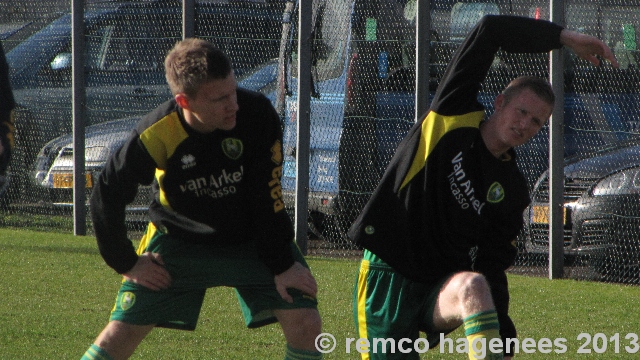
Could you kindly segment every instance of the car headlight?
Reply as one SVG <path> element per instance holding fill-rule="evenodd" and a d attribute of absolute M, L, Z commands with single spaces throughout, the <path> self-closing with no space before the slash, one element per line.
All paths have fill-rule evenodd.
<path fill-rule="evenodd" d="M 51 148 L 45 147 L 39 153 L 34 164 L 32 170 L 32 175 L 31 179 L 37 184 L 42 186 L 45 181 L 50 167 L 59 149 L 54 149 L 54 152 Z"/>
<path fill-rule="evenodd" d="M 614 195 L 621 195 L 636 194 L 640 193 L 640 168 L 631 168 L 606 177 L 598 182 L 598 183 L 593 190 L 593 196 Z"/>

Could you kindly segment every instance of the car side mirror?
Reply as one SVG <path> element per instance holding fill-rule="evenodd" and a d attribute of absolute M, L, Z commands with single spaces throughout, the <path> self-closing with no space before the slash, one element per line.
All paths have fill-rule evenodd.
<path fill-rule="evenodd" d="M 51 70 L 56 71 L 65 70 L 70 68 L 71 67 L 72 59 L 72 54 L 70 53 L 64 52 L 55 56 L 55 58 L 51 61 L 50 66 Z"/>

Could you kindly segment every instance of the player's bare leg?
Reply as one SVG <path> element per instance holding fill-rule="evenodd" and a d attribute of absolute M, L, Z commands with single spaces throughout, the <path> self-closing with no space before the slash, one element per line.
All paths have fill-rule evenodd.
<path fill-rule="evenodd" d="M 106 352 L 113 360 L 121 360 L 128 359 L 133 353 L 140 343 L 153 328 L 155 325 L 135 325 L 124 323 L 120 321 L 111 321 L 103 330 L 94 342 L 101 350 Z"/>
<path fill-rule="evenodd" d="M 315 339 L 321 332 L 322 323 L 319 313 L 317 309 L 305 308 L 299 309 L 284 309 L 274 310 L 274 313 L 282 328 L 288 347 L 287 352 L 301 352 L 305 354 L 307 358 L 313 358 L 322 359 L 322 354 L 315 348 Z"/>
<path fill-rule="evenodd" d="M 472 345 L 474 341 L 484 340 L 485 344 L 492 338 L 500 338 L 497 315 L 492 298 L 488 282 L 483 275 L 473 272 L 461 272 L 454 275 L 445 283 L 439 295 L 434 311 L 434 324 L 437 329 L 445 330 L 454 328 L 464 324 L 465 328 L 465 334 L 469 342 L 470 351 L 469 355 L 470 359 L 480 358 L 493 359 L 503 359 L 502 354 L 491 354 L 485 345 L 483 349 L 485 357 L 474 351 Z"/>

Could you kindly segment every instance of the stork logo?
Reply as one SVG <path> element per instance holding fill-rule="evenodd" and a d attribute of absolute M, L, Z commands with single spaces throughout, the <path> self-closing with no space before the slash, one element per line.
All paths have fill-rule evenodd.
<path fill-rule="evenodd" d="M 196 161 L 195 157 L 191 154 L 185 154 L 181 159 L 182 164 L 183 162 L 182 169 L 188 169 L 193 167 L 196 166 Z"/>
<path fill-rule="evenodd" d="M 497 182 L 494 182 L 490 187 L 487 194 L 487 201 L 491 203 L 497 203 L 503 200 L 505 195 L 505 191 L 501 184 Z"/>
<path fill-rule="evenodd" d="M 121 296 L 120 301 L 120 305 L 121 309 L 125 311 L 131 308 L 135 304 L 136 298 L 135 294 L 131 292 L 123 292 Z"/>
<path fill-rule="evenodd" d="M 233 160 L 237 160 L 241 156 L 243 152 L 243 144 L 241 140 L 236 138 L 227 138 L 222 141 L 222 149 L 225 155 L 229 158 Z"/>

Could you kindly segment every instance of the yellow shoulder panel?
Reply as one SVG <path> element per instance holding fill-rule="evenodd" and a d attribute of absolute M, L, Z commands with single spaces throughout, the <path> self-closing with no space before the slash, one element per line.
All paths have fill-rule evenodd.
<path fill-rule="evenodd" d="M 400 189 L 404 188 L 416 174 L 418 174 L 425 166 L 428 157 L 436 145 L 447 132 L 464 127 L 471 127 L 478 128 L 479 124 L 485 116 L 485 111 L 472 112 L 464 115 L 448 116 L 444 116 L 432 111 L 430 111 L 422 124 L 420 140 L 417 151 L 413 160 L 411 166 L 404 179 Z"/>
<path fill-rule="evenodd" d="M 159 185 L 159 200 L 162 206 L 166 207 L 164 208 L 172 209 L 172 208 L 166 196 L 166 192 L 164 190 L 163 180 L 165 173 L 165 171 L 161 169 L 156 169 L 155 176 L 156 179 Z"/>
<path fill-rule="evenodd" d="M 145 130 L 139 137 L 156 163 L 159 169 L 165 169 L 167 159 L 172 156 L 178 145 L 188 136 L 180 122 L 176 112 L 172 112 Z"/>

